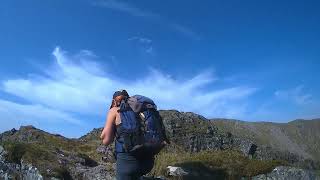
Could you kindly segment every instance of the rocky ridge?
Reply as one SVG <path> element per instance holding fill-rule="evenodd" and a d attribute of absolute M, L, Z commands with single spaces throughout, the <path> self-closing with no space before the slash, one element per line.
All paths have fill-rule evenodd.
<path fill-rule="evenodd" d="M 314 169 L 319 169 L 320 165 L 319 162 L 304 156 L 294 153 L 295 151 L 281 150 L 268 145 L 260 144 L 252 138 L 247 138 L 239 136 L 226 130 L 225 131 L 216 124 L 215 120 L 208 120 L 201 116 L 191 113 L 183 113 L 176 111 L 161 111 L 161 116 L 162 116 L 170 138 L 180 146 L 192 152 L 198 152 L 204 150 L 237 150 L 241 152 L 246 156 L 249 156 L 261 160 L 275 160 L 277 159 L 284 160 L 292 165 L 294 165 L 305 168 Z"/>
<path fill-rule="evenodd" d="M 106 147 L 100 144 L 99 138 L 102 128 L 95 129 L 78 139 L 69 139 L 59 135 L 50 134 L 44 131 L 35 128 L 31 126 L 25 126 L 17 130 L 13 129 L 4 133 L 0 134 L 0 179 L 15 179 L 9 177 L 20 177 L 20 179 L 114 179 L 115 161 L 113 154 L 114 146 Z M 246 158 L 265 161 L 274 160 L 281 160 L 285 166 L 278 166 L 292 168 L 287 165 L 294 166 L 297 173 L 307 172 L 305 177 L 312 179 L 316 179 L 316 173 L 313 173 L 320 167 L 317 161 L 293 152 L 285 151 L 257 143 L 254 139 L 238 136 L 231 132 L 219 127 L 215 122 L 193 113 L 184 113 L 172 110 L 159 112 L 163 118 L 168 135 L 172 143 L 163 151 L 172 153 L 184 151 L 194 154 L 206 151 L 229 152 L 239 152 Z M 270 169 L 269 174 L 264 172 L 255 178 L 268 177 L 278 177 L 282 174 L 284 178 L 286 173 L 277 173 L 281 168 L 273 166 L 277 171 Z M 227 178 L 228 174 L 225 176 L 218 176 L 222 179 Z M 291 171 L 286 171 L 282 168 L 282 172 L 293 172 Z M 161 174 L 169 178 L 167 174 Z"/>
<path fill-rule="evenodd" d="M 218 128 L 223 131 L 230 132 L 234 135 L 240 137 L 244 139 L 249 139 L 255 142 L 259 146 L 268 146 L 276 150 L 281 151 L 288 151 L 303 157 L 307 159 L 311 159 L 315 160 L 320 161 L 320 140 L 319 142 L 320 134 L 320 119 L 304 120 L 296 120 L 286 123 L 257 122 L 248 122 L 236 120 L 226 119 L 210 119 L 214 124 Z"/>

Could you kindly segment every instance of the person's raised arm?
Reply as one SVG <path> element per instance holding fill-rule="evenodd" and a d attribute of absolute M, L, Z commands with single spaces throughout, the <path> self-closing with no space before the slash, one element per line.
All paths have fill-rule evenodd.
<path fill-rule="evenodd" d="M 115 108 L 111 108 L 108 113 L 106 120 L 106 123 L 104 128 L 101 134 L 100 138 L 102 139 L 102 143 L 105 145 L 108 145 L 112 143 L 114 139 L 114 124 L 116 117 L 116 113 Z"/>

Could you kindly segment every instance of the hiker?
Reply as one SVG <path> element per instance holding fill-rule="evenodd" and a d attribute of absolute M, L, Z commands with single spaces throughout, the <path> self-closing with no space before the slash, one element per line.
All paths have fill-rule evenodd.
<path fill-rule="evenodd" d="M 121 90 L 114 93 L 111 105 L 107 117 L 105 126 L 100 137 L 101 137 L 103 144 L 108 145 L 112 143 L 115 138 L 115 154 L 117 162 L 116 163 L 116 174 L 117 180 L 135 180 L 146 174 L 152 170 L 154 163 L 154 156 L 163 148 L 165 144 L 169 143 L 165 135 L 164 127 L 159 113 L 156 109 L 156 106 L 151 99 L 139 95 L 130 97 L 126 90 Z M 144 132 L 147 128 L 148 132 Z"/>

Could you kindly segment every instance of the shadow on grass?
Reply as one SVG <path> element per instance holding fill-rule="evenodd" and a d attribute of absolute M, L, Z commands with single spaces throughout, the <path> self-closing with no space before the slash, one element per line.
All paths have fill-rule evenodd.
<path fill-rule="evenodd" d="M 58 168 L 54 170 L 55 174 L 54 177 L 59 179 L 68 180 L 73 180 L 72 176 L 71 176 L 69 171 L 65 168 L 61 168 L 63 167 L 59 168 Z"/>

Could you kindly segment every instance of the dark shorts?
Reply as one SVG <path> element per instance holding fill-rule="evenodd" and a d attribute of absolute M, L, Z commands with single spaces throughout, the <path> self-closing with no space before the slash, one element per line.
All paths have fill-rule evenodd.
<path fill-rule="evenodd" d="M 116 170 L 116 174 L 117 180 L 138 180 L 141 176 L 146 174 L 150 172 L 152 170 L 154 163 L 154 157 L 137 158 L 127 153 L 118 153 L 117 155 Z"/>

